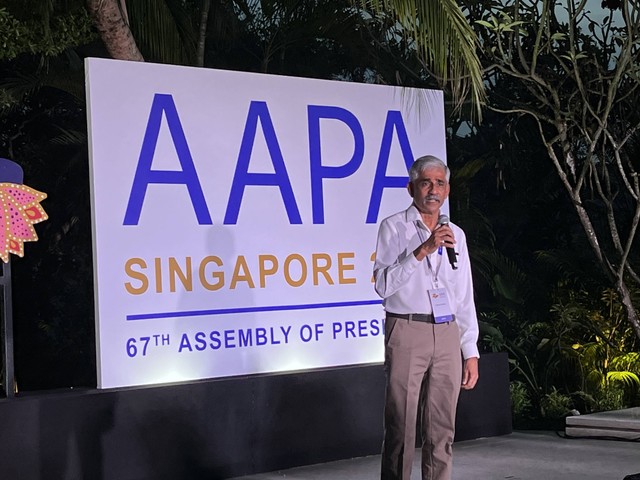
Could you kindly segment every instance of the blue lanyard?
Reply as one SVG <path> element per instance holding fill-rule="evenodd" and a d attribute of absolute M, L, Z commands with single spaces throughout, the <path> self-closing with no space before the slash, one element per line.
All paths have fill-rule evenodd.
<path fill-rule="evenodd" d="M 432 282 L 435 288 L 439 288 L 438 275 L 442 262 L 442 246 L 438 246 L 438 260 L 437 264 L 435 272 L 428 254 L 426 257 L 427 265 L 432 278 Z M 421 243 L 423 243 L 427 240 L 424 237 L 424 233 L 418 224 L 418 221 L 416 221 L 415 226 L 417 233 Z"/>

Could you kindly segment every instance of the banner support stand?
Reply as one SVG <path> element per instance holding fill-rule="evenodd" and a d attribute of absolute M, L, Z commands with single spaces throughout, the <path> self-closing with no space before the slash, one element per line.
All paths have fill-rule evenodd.
<path fill-rule="evenodd" d="M 3 374 L 2 378 L 4 391 L 6 398 L 14 397 L 15 393 L 14 359 L 13 340 L 13 323 L 12 300 L 11 277 L 11 267 L 10 262 L 2 262 L 0 282 L 0 330 L 3 341 L 3 347 L 2 351 L 3 357 Z"/>

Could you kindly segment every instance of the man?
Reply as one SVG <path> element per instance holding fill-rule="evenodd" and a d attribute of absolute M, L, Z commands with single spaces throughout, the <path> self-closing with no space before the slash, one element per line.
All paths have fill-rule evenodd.
<path fill-rule="evenodd" d="M 478 379 L 478 326 L 474 302 L 470 264 L 464 232 L 446 218 L 440 219 L 441 206 L 450 192 L 448 167 L 435 156 L 425 156 L 416 160 L 410 169 L 408 191 L 414 201 L 410 207 L 383 220 L 379 228 L 374 271 L 376 292 L 382 297 L 386 313 L 385 328 L 385 365 L 387 377 L 381 480 L 409 480 L 415 448 L 416 425 L 419 412 L 422 434 L 422 480 L 450 480 L 452 470 L 452 449 L 457 401 L 460 389 L 473 389 Z M 447 248 L 455 248 L 457 264 L 455 270 L 447 258 Z"/>

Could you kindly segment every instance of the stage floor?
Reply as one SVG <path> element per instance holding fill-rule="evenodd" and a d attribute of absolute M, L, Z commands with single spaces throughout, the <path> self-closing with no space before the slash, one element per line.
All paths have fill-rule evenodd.
<path fill-rule="evenodd" d="M 599 480 L 621 480 L 627 475 L 640 473 L 640 442 L 588 439 L 565 439 L 552 432 L 526 432 L 520 431 L 509 435 L 458 442 L 454 444 L 454 469 L 453 480 Z M 379 477 L 379 456 L 365 457 L 262 474 L 240 477 L 235 480 L 273 480 L 285 478 L 289 480 L 371 480 Z M 411 480 L 420 480 L 419 451 L 417 451 Z"/>

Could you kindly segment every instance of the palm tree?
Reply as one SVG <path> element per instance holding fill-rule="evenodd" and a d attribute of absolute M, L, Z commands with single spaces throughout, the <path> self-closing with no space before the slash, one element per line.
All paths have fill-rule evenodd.
<path fill-rule="evenodd" d="M 401 35 L 411 43 L 422 65 L 440 84 L 449 86 L 456 109 L 460 109 L 469 94 L 476 114 L 479 120 L 485 97 L 481 63 L 475 49 L 478 43 L 476 35 L 455 0 L 351 0 L 354 5 L 359 6 L 366 12 L 370 10 L 374 16 L 398 26 Z"/>
<path fill-rule="evenodd" d="M 363 17 L 372 16 L 395 26 L 393 32 L 399 32 L 409 42 L 421 64 L 442 86 L 447 85 L 450 89 L 456 109 L 460 109 L 469 95 L 476 115 L 479 119 L 485 96 L 480 61 L 476 53 L 477 37 L 468 23 L 462 10 L 454 0 L 351 0 L 353 5 L 361 7 Z M 142 61 L 143 57 L 139 50 L 127 17 L 126 0 L 87 0 L 87 5 L 109 53 L 115 58 Z M 177 28 L 184 42 L 193 43 L 197 63 L 202 66 L 202 60 L 207 18 L 211 4 L 209 0 L 200 2 L 201 18 L 197 36 L 192 32 L 191 39 L 185 39 L 184 28 Z M 157 40 L 176 39 L 174 23 L 165 21 L 170 15 L 161 14 L 176 12 L 171 7 L 172 1 L 154 2 L 163 8 L 148 9 L 156 11 L 156 20 L 164 25 L 154 27 L 167 34 Z M 257 1 L 261 9 L 268 14 L 279 1 Z M 250 12 L 249 2 L 237 1 L 239 8 L 246 13 Z M 150 3 L 145 1 L 131 3 L 137 6 Z M 168 52 L 176 48 L 166 48 Z M 151 16 L 144 15 L 143 20 Z"/>
<path fill-rule="evenodd" d="M 109 53 L 113 58 L 117 59 L 139 61 L 145 61 L 137 46 L 130 29 L 128 19 L 125 0 L 87 0 L 87 7 Z"/>

